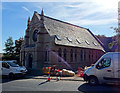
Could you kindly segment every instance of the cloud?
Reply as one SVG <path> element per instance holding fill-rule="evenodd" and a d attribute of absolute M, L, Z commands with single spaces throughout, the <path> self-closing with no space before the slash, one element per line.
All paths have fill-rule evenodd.
<path fill-rule="evenodd" d="M 118 20 L 116 19 L 106 19 L 96 20 L 82 19 L 83 20 L 71 21 L 70 20 L 71 23 L 79 25 L 85 25 L 83 26 L 88 25 L 105 25 L 116 22 Z"/>
<path fill-rule="evenodd" d="M 41 11 L 41 8 L 43 8 L 46 15 L 47 14 L 49 16 L 65 21 L 75 24 L 81 25 L 79 24 L 81 23 L 83 25 L 105 25 L 117 22 L 117 16 L 118 16 L 117 14 L 118 4 L 117 0 L 99 0 L 101 1 L 97 0 L 80 0 L 80 2 L 66 2 L 62 3 L 58 2 L 59 3 L 51 2 L 42 2 L 38 3 L 40 2 L 34 4 L 33 2 L 32 7 L 34 6 L 36 10 Z M 30 12 L 28 8 L 24 7 L 23 7 L 25 10 Z"/>
<path fill-rule="evenodd" d="M 99 0 L 101 1 L 97 0 L 92 0 L 92 2 L 87 2 L 77 3 L 73 3 L 65 4 L 64 7 L 67 7 L 65 8 L 70 9 L 70 12 L 67 12 L 72 14 L 73 15 L 68 14 L 71 16 L 67 17 L 66 16 L 66 20 L 69 22 L 74 23 L 72 24 L 85 25 L 105 25 L 113 23 L 117 23 L 117 16 L 118 16 L 117 12 L 118 8 L 116 7 L 118 7 L 118 3 L 117 0 L 116 1 L 114 0 Z"/>
<path fill-rule="evenodd" d="M 82 14 L 82 16 L 89 15 L 97 13 L 106 13 L 104 14 L 109 13 L 115 13 L 116 12 L 117 14 L 117 2 L 112 3 L 114 2 L 108 2 L 110 4 L 107 4 L 107 2 L 100 2 L 102 3 L 97 2 L 100 0 L 97 1 L 95 0 L 92 0 L 96 2 L 91 2 L 87 3 L 89 2 L 85 2 L 77 4 L 72 3 L 70 4 L 64 5 L 64 6 L 69 8 L 73 8 L 74 10 L 75 12 L 75 10 L 79 12 L 74 14 L 78 14 L 76 15 Z"/>
<path fill-rule="evenodd" d="M 22 6 L 23 9 L 29 13 L 32 14 L 30 10 L 26 7 Z"/>

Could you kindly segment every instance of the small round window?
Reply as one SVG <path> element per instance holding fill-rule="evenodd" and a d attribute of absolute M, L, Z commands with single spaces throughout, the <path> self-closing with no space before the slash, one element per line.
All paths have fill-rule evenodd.
<path fill-rule="evenodd" d="M 37 40 L 37 34 L 38 30 L 35 30 L 33 34 L 33 41 L 36 42 Z"/>

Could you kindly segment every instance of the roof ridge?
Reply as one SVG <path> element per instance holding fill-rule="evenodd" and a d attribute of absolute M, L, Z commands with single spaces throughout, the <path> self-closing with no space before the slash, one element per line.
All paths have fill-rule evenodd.
<path fill-rule="evenodd" d="M 67 24 L 77 27 L 82 28 L 87 30 L 89 28 L 86 28 L 76 25 L 73 24 L 68 22 L 62 21 L 58 19 L 57 19 L 47 16 L 44 15 L 44 17 L 54 20 Z M 40 14 L 39 14 L 40 16 L 42 15 Z"/>
<path fill-rule="evenodd" d="M 98 41 L 100 45 L 104 48 L 104 44 L 92 33 L 88 28 L 87 31 L 89 31 L 90 34 Z"/>

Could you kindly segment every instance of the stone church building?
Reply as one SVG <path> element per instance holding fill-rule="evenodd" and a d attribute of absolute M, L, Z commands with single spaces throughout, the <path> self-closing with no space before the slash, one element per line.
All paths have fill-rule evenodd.
<path fill-rule="evenodd" d="M 50 66 L 55 65 L 60 69 L 64 68 L 69 69 L 76 70 L 79 66 L 81 67 L 88 66 L 96 62 L 105 52 L 102 46 L 102 43 L 94 36 L 90 30 L 73 24 L 56 19 L 49 17 L 44 15 L 43 11 L 42 9 L 41 14 L 39 14 L 35 11 L 31 20 L 30 19 L 29 17 L 28 22 L 27 28 L 25 34 L 24 41 L 22 45 L 21 52 L 21 56 L 20 60 L 24 66 L 25 65 L 27 68 L 36 69 L 40 69 L 44 66 Z"/>

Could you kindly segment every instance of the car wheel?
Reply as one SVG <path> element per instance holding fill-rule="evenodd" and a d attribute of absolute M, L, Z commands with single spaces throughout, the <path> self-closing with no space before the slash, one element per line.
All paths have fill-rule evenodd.
<path fill-rule="evenodd" d="M 9 76 L 10 79 L 14 79 L 14 74 L 12 73 L 10 73 Z"/>
<path fill-rule="evenodd" d="M 93 77 L 89 77 L 88 83 L 91 85 L 93 85 L 93 86 L 98 84 L 98 79 L 96 77 L 92 76 Z"/>

